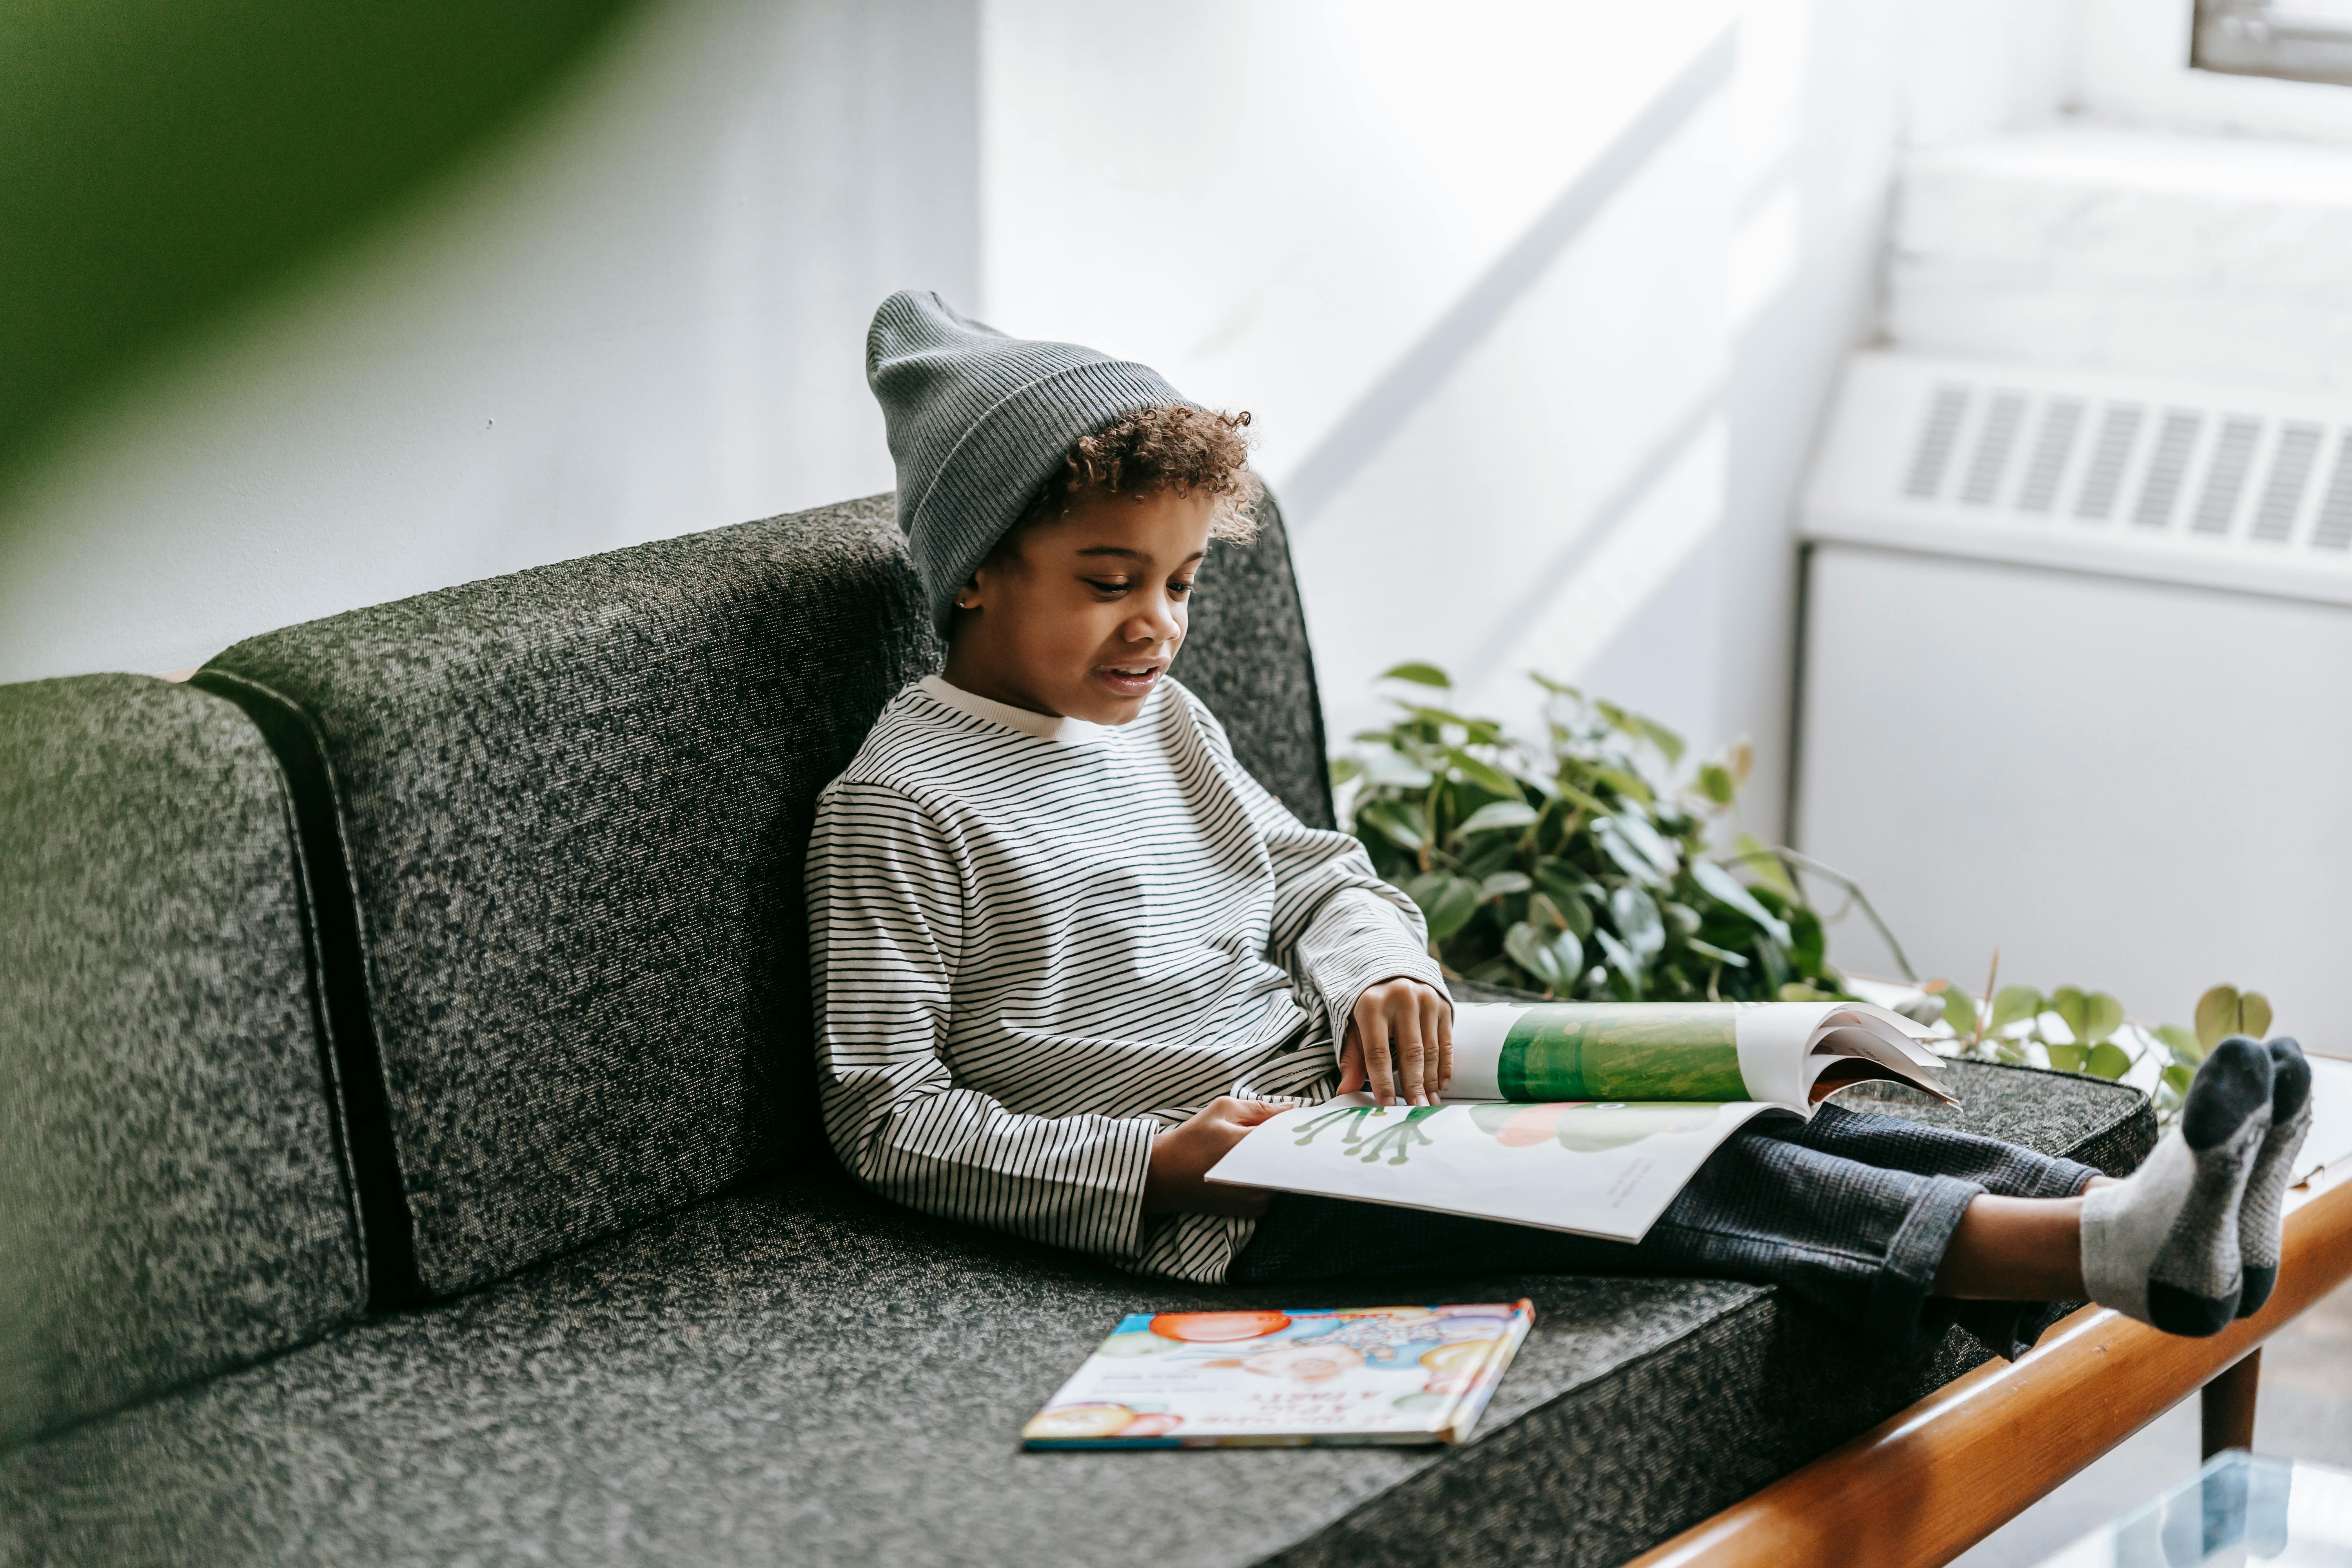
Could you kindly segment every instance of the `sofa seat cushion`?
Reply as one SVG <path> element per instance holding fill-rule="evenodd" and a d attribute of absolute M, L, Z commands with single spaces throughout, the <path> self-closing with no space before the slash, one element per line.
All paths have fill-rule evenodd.
<path fill-rule="evenodd" d="M 124 1563 L 241 1560 L 1097 1563 L 1145 1555 L 1157 1563 L 1620 1563 L 1898 1409 L 1987 1354 L 1957 1331 L 1921 1365 L 1872 1360 L 1825 1318 L 1765 1287 L 1721 1281 L 1546 1277 L 1450 1278 L 1364 1289 L 1214 1289 L 1153 1281 L 897 1210 L 840 1181 L 800 1177 L 731 1193 L 447 1304 L 375 1320 L 313 1347 L 0 1459 L 0 1517 L 16 1521 L 29 1556 Z M 1135 1309 L 1509 1299 L 1534 1298 L 1537 1326 L 1473 1441 L 1458 1449 L 1234 1450 L 1153 1454 L 1021 1452 L 1016 1433 L 1124 1311 Z M 2154 1131 L 2141 1096 L 2091 1080 L 1963 1065 L 1953 1069 L 1980 1126 L 2124 1169 Z"/>
<path fill-rule="evenodd" d="M 147 677 L 108 675 L 0 686 L 0 1446 L 306 1340 L 358 1316 L 364 1301 L 360 1244 L 332 1103 L 302 868 L 278 768 L 257 728 L 228 701 Z"/>

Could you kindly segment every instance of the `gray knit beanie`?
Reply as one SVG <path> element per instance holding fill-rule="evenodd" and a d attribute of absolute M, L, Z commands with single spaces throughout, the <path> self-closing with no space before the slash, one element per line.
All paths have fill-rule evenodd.
<path fill-rule="evenodd" d="M 954 311 L 933 292 L 899 291 L 882 302 L 869 329 L 866 349 L 867 380 L 882 407 L 897 473 L 897 521 L 906 533 L 935 625 L 947 634 L 957 592 L 1016 520 L 1076 440 L 1144 408 L 1188 402 L 1151 369 L 1074 344 L 1014 339 Z"/>

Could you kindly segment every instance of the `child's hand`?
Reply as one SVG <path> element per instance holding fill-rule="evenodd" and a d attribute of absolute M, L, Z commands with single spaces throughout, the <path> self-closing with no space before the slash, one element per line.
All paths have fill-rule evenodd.
<path fill-rule="evenodd" d="M 1255 1217 L 1265 1213 L 1271 1194 L 1263 1189 L 1207 1184 L 1203 1175 L 1253 1128 L 1279 1113 L 1284 1107 L 1222 1095 L 1177 1127 L 1153 1137 L 1142 1206 L 1145 1214 L 1200 1213 Z"/>
<path fill-rule="evenodd" d="M 1445 995 L 1417 981 L 1397 976 L 1368 988 L 1357 1000 L 1347 1028 L 1341 1052 L 1339 1094 L 1369 1088 L 1375 1104 L 1388 1104 L 1393 1096 L 1415 1106 L 1433 1104 L 1451 1082 L 1453 1071 L 1452 1003 Z M 1363 1047 L 1367 1038 L 1376 1044 L 1369 1053 Z"/>

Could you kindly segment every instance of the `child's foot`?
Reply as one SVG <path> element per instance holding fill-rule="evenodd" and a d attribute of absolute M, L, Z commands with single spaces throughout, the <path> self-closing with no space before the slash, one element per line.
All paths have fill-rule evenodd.
<path fill-rule="evenodd" d="M 2296 1040 L 2282 1036 L 2267 1043 L 2273 1075 L 2270 1127 L 2254 1159 L 2239 1217 L 2243 1286 L 2236 1316 L 2249 1317 L 2265 1303 L 2275 1283 L 2282 1247 L 2284 1194 L 2293 1177 L 2294 1163 L 2312 1122 L 2310 1098 L 2311 1070 Z"/>
<path fill-rule="evenodd" d="M 2231 1320 L 2242 1291 L 2238 1214 L 2254 1158 L 2270 1123 L 2273 1072 L 2270 1053 L 2250 1039 L 2236 1036 L 2215 1047 L 2189 1088 L 2179 1122 L 2129 1179 L 2085 1192 L 2081 1209 L 2081 1255 L 2084 1284 L 2094 1300 L 2170 1333 L 2200 1336 L 2215 1333 Z"/>

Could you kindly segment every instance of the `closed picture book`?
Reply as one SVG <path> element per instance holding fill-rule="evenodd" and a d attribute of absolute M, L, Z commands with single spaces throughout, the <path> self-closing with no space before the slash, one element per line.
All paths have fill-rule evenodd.
<path fill-rule="evenodd" d="M 1134 1313 L 1126 1317 L 1055 1396 L 1023 1430 L 1024 1446 L 1033 1449 L 1440 1444 L 1464 1441 L 1473 1428 L 1532 1323 L 1533 1305 L 1525 1300 L 1510 1304 Z"/>
<path fill-rule="evenodd" d="M 1956 1104 L 1916 1025 L 1884 1008 L 1852 1002 L 1459 1005 L 1454 1016 L 1454 1075 L 1442 1104 L 1376 1106 L 1363 1094 L 1286 1111 L 1256 1126 L 1206 1174 L 1209 1181 L 1467 1215 L 1630 1242 L 1639 1241 L 1708 1156 L 1740 1127 L 1760 1115 L 1808 1119 L 1836 1089 L 1871 1079 L 1897 1082 Z"/>

